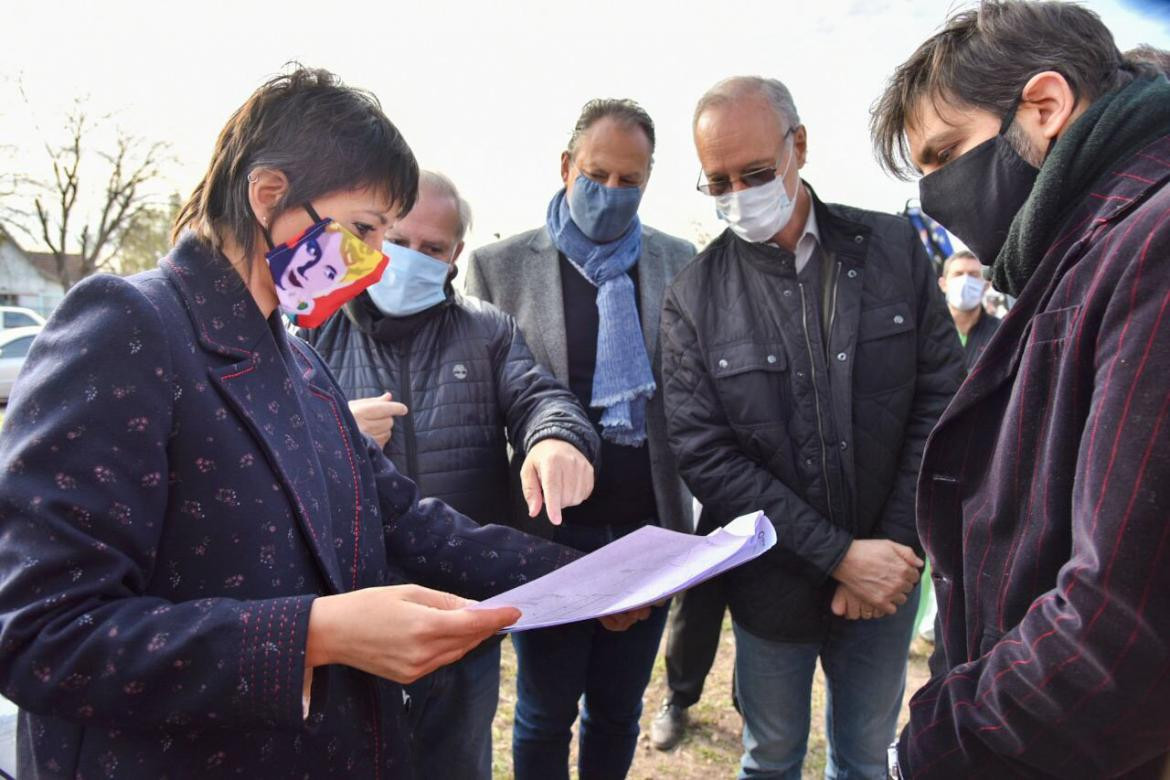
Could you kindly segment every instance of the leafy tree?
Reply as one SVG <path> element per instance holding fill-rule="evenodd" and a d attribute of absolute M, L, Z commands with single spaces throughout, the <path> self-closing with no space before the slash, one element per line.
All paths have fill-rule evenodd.
<path fill-rule="evenodd" d="M 122 236 L 116 262 L 118 274 L 128 275 L 152 269 L 157 263 L 171 248 L 170 235 L 171 227 L 182 205 L 181 199 L 178 193 L 173 193 L 165 207 L 149 207 L 141 210 L 126 230 Z"/>

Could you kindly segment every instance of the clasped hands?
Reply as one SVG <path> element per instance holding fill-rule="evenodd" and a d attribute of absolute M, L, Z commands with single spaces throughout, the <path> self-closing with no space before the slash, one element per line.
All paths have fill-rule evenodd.
<path fill-rule="evenodd" d="M 892 615 L 905 603 L 919 579 L 923 562 L 910 547 L 885 539 L 856 539 L 832 575 L 839 583 L 831 604 L 834 615 L 852 620 L 877 618 Z"/>

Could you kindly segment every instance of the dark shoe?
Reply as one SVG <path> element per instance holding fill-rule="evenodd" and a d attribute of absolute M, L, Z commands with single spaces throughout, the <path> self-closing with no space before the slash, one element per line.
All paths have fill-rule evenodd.
<path fill-rule="evenodd" d="M 687 723 L 687 716 L 686 709 L 667 701 L 651 723 L 650 730 L 650 742 L 656 749 L 664 751 L 672 749 L 682 740 L 685 735 Z"/>

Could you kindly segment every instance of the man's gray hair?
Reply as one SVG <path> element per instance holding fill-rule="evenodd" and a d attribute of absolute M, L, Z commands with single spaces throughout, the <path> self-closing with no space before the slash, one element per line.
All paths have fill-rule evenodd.
<path fill-rule="evenodd" d="M 456 236 L 457 241 L 462 241 L 472 224 L 472 214 L 470 205 L 460 194 L 451 179 L 445 175 L 436 171 L 422 170 L 419 177 L 419 187 L 420 191 L 425 188 L 435 192 L 441 196 L 451 198 L 457 206 L 458 218 L 458 224 Z"/>
<path fill-rule="evenodd" d="M 694 113 L 692 127 L 696 126 L 700 117 L 707 109 L 728 103 L 749 95 L 757 95 L 765 98 L 774 110 L 786 129 L 794 129 L 800 125 L 800 119 L 790 92 L 786 86 L 779 80 L 757 76 L 736 76 L 722 80 L 709 89 L 699 100 Z"/>

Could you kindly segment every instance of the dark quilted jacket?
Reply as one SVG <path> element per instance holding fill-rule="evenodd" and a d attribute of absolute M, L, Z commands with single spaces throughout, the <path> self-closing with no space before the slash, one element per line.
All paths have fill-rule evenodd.
<path fill-rule="evenodd" d="M 535 361 L 514 319 L 492 305 L 451 292 L 443 304 L 408 318 L 384 318 L 364 294 L 318 329 L 301 333 L 323 356 L 349 399 L 376 396 L 387 391 L 408 407 L 410 413 L 398 419 L 384 451 L 398 469 L 418 483 L 421 495 L 438 498 L 480 523 L 507 523 L 510 517 L 508 445 L 521 454 L 543 439 L 556 438 L 570 442 L 595 462 L 600 444 L 595 430 L 575 397 Z"/>
<path fill-rule="evenodd" d="M 961 349 L 930 264 L 912 227 L 903 219 L 820 202 L 814 197 L 824 271 L 828 275 L 832 316 L 827 349 L 809 297 L 822 294 L 798 283 L 793 255 L 774 246 L 748 243 L 727 230 L 678 275 L 667 294 L 662 322 L 665 394 L 670 442 L 685 481 L 704 507 L 703 527 L 721 522 L 763 508 L 776 526 L 778 545 L 765 556 L 730 573 L 727 583 L 733 617 L 752 632 L 769 639 L 813 641 L 823 636 L 830 619 L 829 603 L 836 583 L 829 577 L 855 538 L 884 537 L 919 548 L 914 521 L 914 490 L 922 449 L 930 430 L 962 380 Z"/>

